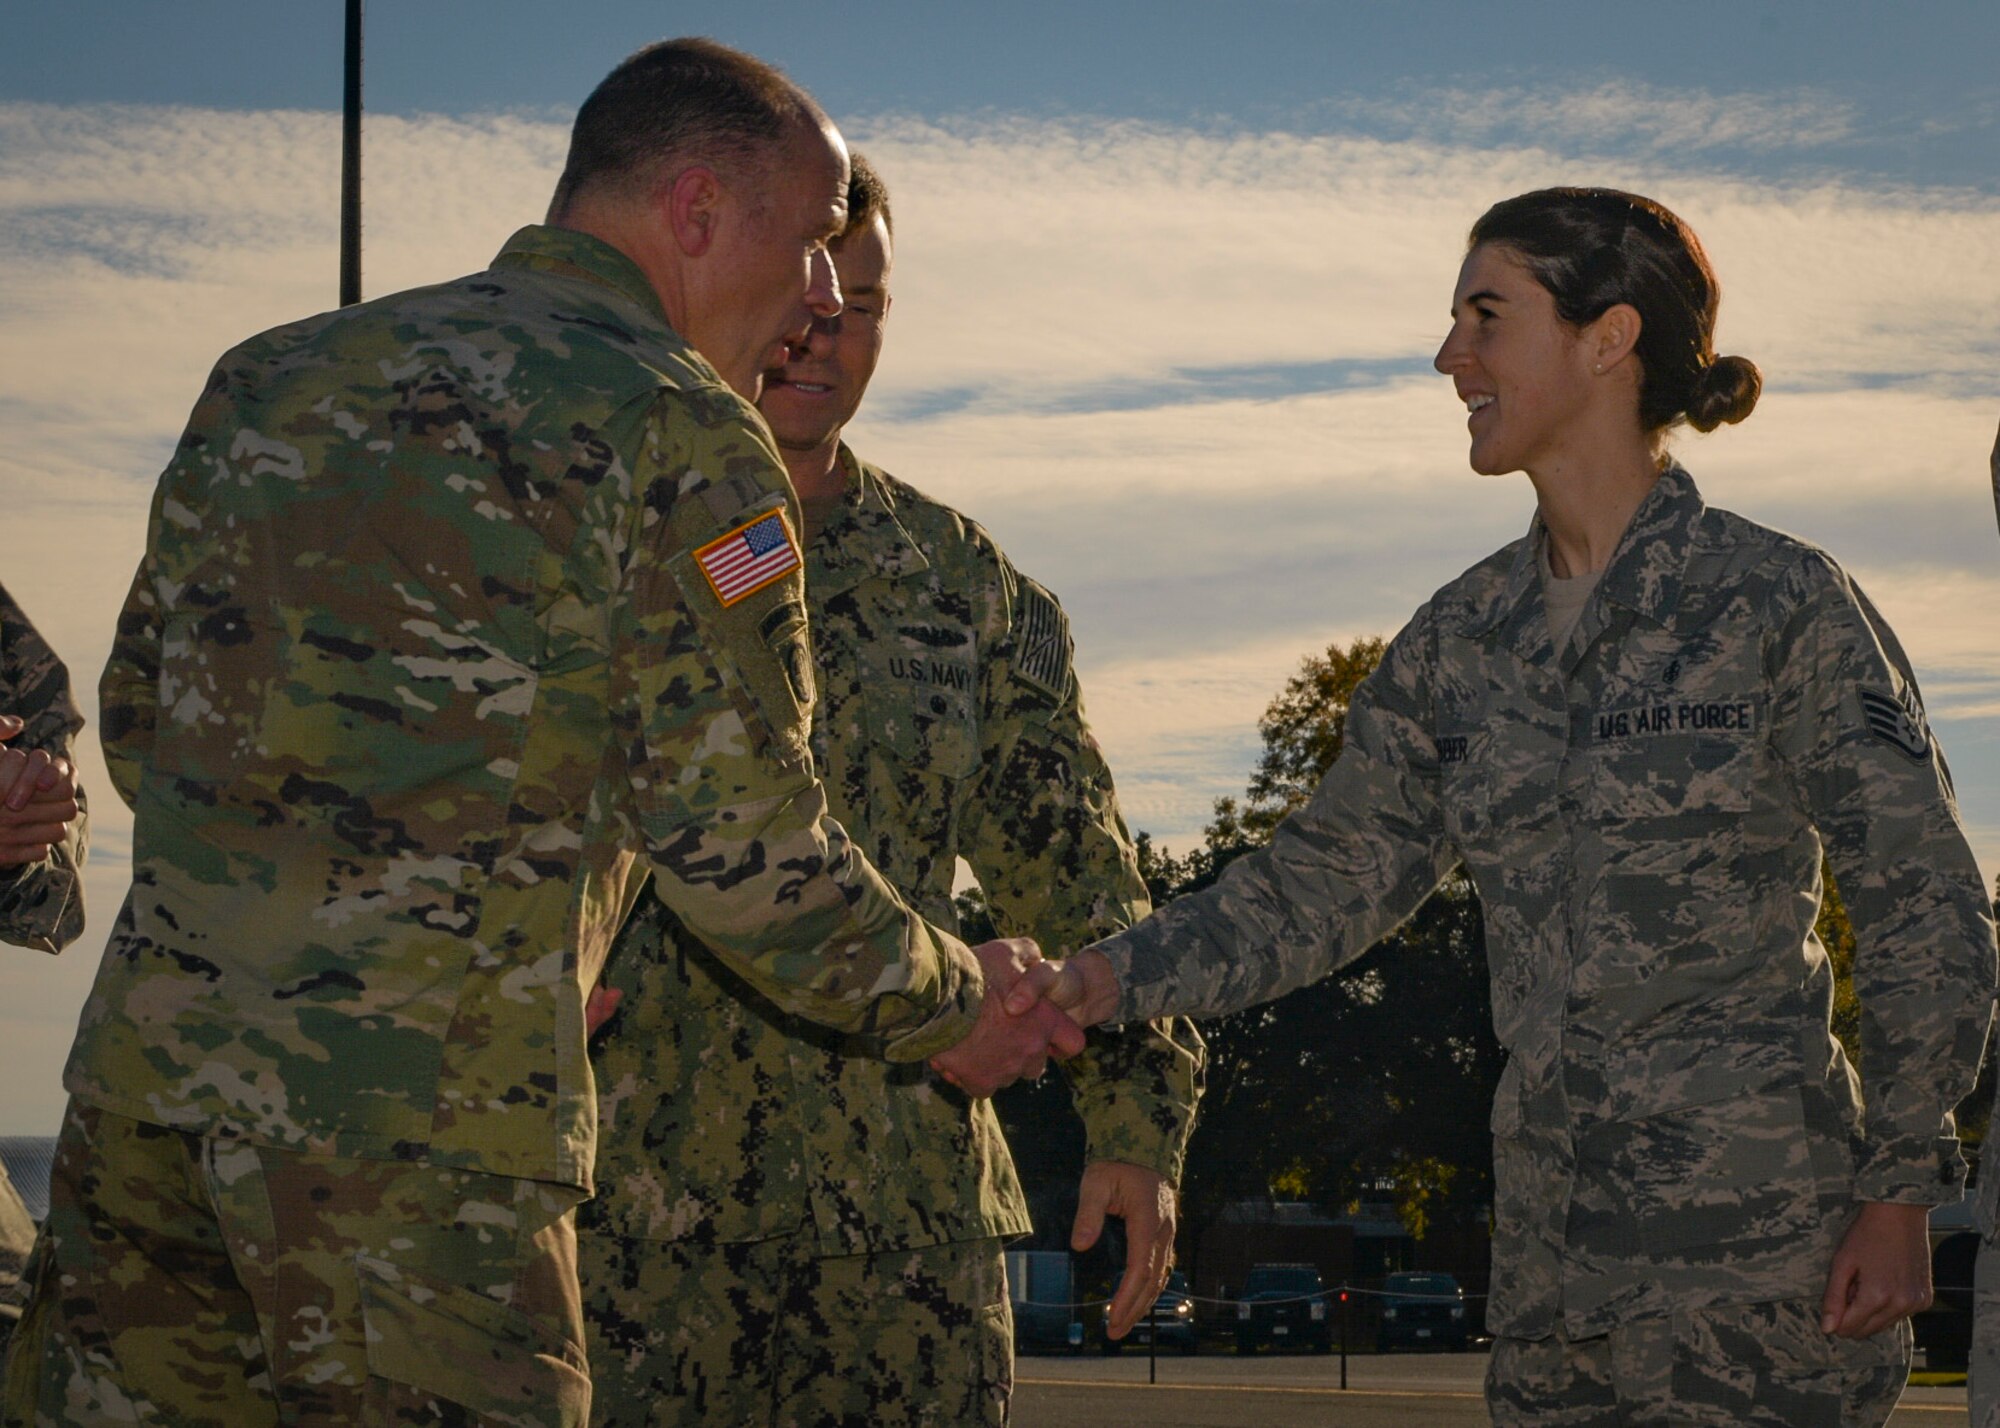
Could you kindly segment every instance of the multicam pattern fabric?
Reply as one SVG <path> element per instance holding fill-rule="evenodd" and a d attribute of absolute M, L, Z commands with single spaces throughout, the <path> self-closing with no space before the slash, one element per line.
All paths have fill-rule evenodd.
<path fill-rule="evenodd" d="M 330 1158 L 165 1129 L 72 1102 L 56 1151 L 50 1213 L 35 1259 L 36 1292 L 4 1385 L 4 1421 L 12 1428 L 105 1423 L 172 1424 L 179 1428 L 346 1428 L 350 1425 L 512 1424 L 514 1428 L 584 1428 L 590 1401 L 574 1266 L 573 1190 L 536 1181 L 386 1161 Z"/>
<path fill-rule="evenodd" d="M 1907 1320 L 1860 1341 L 1829 1337 L 1820 1328 L 1817 1298 L 1690 1310 L 1673 1316 L 1641 1319 L 1590 1339 L 1572 1340 L 1559 1333 L 1535 1340 L 1498 1338 L 1489 1365 L 1489 1400 L 1495 1428 L 1630 1428 L 1635 1425 L 1684 1428 L 1879 1428 L 1889 1420 L 1907 1378 L 1913 1344 Z"/>
<path fill-rule="evenodd" d="M 73 760 L 73 741 L 84 723 L 71 695 L 68 672 L 5 589 L 0 586 L 0 713 L 22 717 L 26 727 L 6 746 L 24 751 L 42 749 Z M 0 870 L 0 940 L 55 954 L 81 934 L 85 923 L 81 871 L 87 849 L 87 814 L 80 812 L 62 841 L 41 863 Z M 21 1276 L 34 1236 L 34 1225 L 5 1171 L 0 1167 L 0 1349 L 4 1347 L 20 1312 Z"/>
<path fill-rule="evenodd" d="M 85 1012 L 66 1081 L 79 1099 L 155 1124 L 337 1155 L 410 1159 L 587 1187 L 595 1135 L 582 1003 L 632 902 L 638 854 L 676 914 L 773 1003 L 856 1036 L 874 1054 L 918 1062 L 966 1034 L 982 987 L 975 958 L 916 919 L 825 815 L 805 746 L 812 691 L 798 572 L 723 608 L 689 553 L 762 512 L 797 510 L 767 430 L 708 364 L 672 333 L 641 273 L 616 251 L 581 233 L 531 227 L 513 236 L 489 272 L 282 326 L 227 353 L 210 378 L 154 500 L 147 546 L 102 684 L 104 744 L 114 783 L 136 810 L 134 881 Z"/>
<path fill-rule="evenodd" d="M 1306 807 L 1216 885 L 1102 945 L 1123 981 L 1123 1016 L 1219 1012 L 1269 999 L 1350 960 L 1412 911 L 1454 861 L 1463 860 L 1484 906 L 1496 1032 L 1510 1055 L 1494 1104 L 1496 1216 L 1490 1325 L 1500 1335 L 1583 1337 L 1647 1315 L 1817 1294 L 1856 1200 L 1936 1204 L 1958 1198 L 1964 1177 L 1951 1109 L 1971 1085 L 1987 1029 L 1995 979 L 1994 922 L 1936 745 L 1915 753 L 1870 726 L 1863 692 L 1919 706 L 1907 659 L 1859 590 L 1823 552 L 1707 506 L 1678 467 L 1665 473 L 1635 516 L 1565 652 L 1551 648 L 1534 561 L 1541 528 L 1465 573 L 1420 610 L 1355 697 L 1343 754 Z M 1866 1088 L 1827 1029 L 1833 977 L 1813 924 L 1825 849 L 1854 925 Z"/>
<path fill-rule="evenodd" d="M 1128 925 L 1149 907 L 1102 757 L 1084 722 L 1065 621 L 1051 596 L 1017 574 L 979 526 L 848 455 L 848 494 L 806 556 L 818 704 L 811 737 L 833 811 L 858 846 L 927 919 L 955 927 L 951 890 L 956 858 L 968 861 L 1002 931 L 1035 937 L 1052 956 Z M 670 909 L 648 897 L 622 935 L 607 979 L 627 994 L 596 1055 L 602 1102 L 598 1197 L 582 1210 L 582 1233 L 723 1242 L 797 1233 L 802 1224 L 826 1254 L 855 1254 L 1027 1232 L 1027 1211 L 994 1113 L 913 1066 L 888 1065 L 784 1015 L 684 932 Z M 1071 1072 L 1092 1158 L 1135 1162 L 1177 1179 L 1201 1081 L 1202 1043 L 1186 1023 L 1162 1023 L 1094 1038 Z"/>
<path fill-rule="evenodd" d="M 73 741 L 84 725 L 73 699 L 67 670 L 4 588 L 0 586 L 0 713 L 21 717 L 27 726 L 4 746 L 24 751 L 40 749 L 73 760 Z M 38 864 L 0 870 L 0 940 L 54 954 L 82 933 L 84 922 L 81 870 L 87 850 L 87 815 L 82 814 L 70 824 L 66 840 Z"/>

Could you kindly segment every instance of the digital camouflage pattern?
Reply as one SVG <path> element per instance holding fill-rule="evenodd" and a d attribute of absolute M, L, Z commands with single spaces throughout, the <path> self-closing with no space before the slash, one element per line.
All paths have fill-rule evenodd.
<path fill-rule="evenodd" d="M 1489 1364 L 1489 1401 L 1495 1428 L 1845 1428 L 1879 1428 L 1888 1421 L 1905 1384 L 1911 1356 L 1911 1328 L 1905 1320 L 1859 1342 L 1828 1336 L 1819 1329 L 1819 1302 L 1815 1299 L 1710 1307 L 1666 1317 L 1641 1318 L 1595 1337 L 1574 1341 L 1559 1333 L 1535 1340 L 1499 1338 Z"/>
<path fill-rule="evenodd" d="M 846 454 L 849 490 L 808 552 L 807 588 L 818 696 L 811 741 L 835 817 L 880 871 L 933 924 L 956 927 L 951 885 L 957 856 L 969 862 L 1003 934 L 1035 937 L 1051 956 L 1131 924 L 1150 906 L 1102 756 L 1084 721 L 1065 617 L 1044 590 L 1019 576 L 978 525 Z M 847 1254 L 1028 1232 L 1027 1213 L 994 1112 L 913 1066 L 889 1065 L 774 1008 L 681 929 L 672 910 L 648 896 L 621 937 L 607 979 L 627 994 L 595 1052 L 602 1128 L 597 1197 L 584 1212 L 585 1231 L 716 1242 L 794 1233 L 803 1224 L 827 1254 Z M 1071 1071 L 1093 1158 L 1131 1161 L 1177 1180 L 1201 1079 L 1201 1041 L 1186 1023 L 1098 1035 Z"/>
<path fill-rule="evenodd" d="M 72 1103 L 56 1149 L 50 1214 L 36 1262 L 37 1291 L 4 1387 L 7 1428 L 110 1423 L 174 1424 L 176 1428 L 349 1428 L 353 1425 L 511 1424 L 511 1428 L 584 1428 L 590 1403 L 574 1268 L 573 1194 L 548 1183 L 390 1161 L 330 1158 L 168 1129 Z"/>
<path fill-rule="evenodd" d="M 1969 1377 L 1970 1420 L 1974 1428 L 2000 1428 L 2000 1251 L 1994 1248 L 1996 1232 L 2000 1232 L 2000 1136 L 1989 1132 L 1984 1145 L 1978 1179 L 1977 1226 L 1981 1239 L 1975 1274 L 1972 1354 Z M 2000 434 L 1996 434 L 1990 465 L 1996 515 L 2000 515 Z"/>
<path fill-rule="evenodd" d="M 1818 1294 L 1856 1201 L 1939 1204 L 1959 1197 L 1964 1175 L 1951 1109 L 1973 1083 L 1996 977 L 1992 915 L 1904 654 L 1859 591 L 1823 552 L 1704 505 L 1688 475 L 1671 468 L 1639 508 L 1565 650 L 1551 648 L 1535 566 L 1540 527 L 1450 583 L 1419 611 L 1354 697 L 1343 754 L 1306 806 L 1218 883 L 1103 945 L 1123 983 L 1123 1016 L 1221 1012 L 1275 997 L 1350 960 L 1411 912 L 1453 863 L 1462 859 L 1484 906 L 1495 1031 L 1510 1054 L 1494 1104 L 1496 1200 L 1490 1328 L 1501 1335 L 1585 1337 L 1649 1315 Z M 1814 934 L 1824 847 L 1853 923 L 1868 1095 L 1829 1030 L 1831 966 Z"/>
<path fill-rule="evenodd" d="M 856 1035 L 872 1054 L 919 1062 L 969 1031 L 983 983 L 969 951 L 919 922 L 829 820 L 804 744 L 812 690 L 798 571 L 724 608 L 690 553 L 772 511 L 798 526 L 791 490 L 762 421 L 668 326 L 640 271 L 611 248 L 581 233 L 530 227 L 513 236 L 489 272 L 282 326 L 231 351 L 215 370 L 155 496 L 147 547 L 102 684 L 104 744 L 114 783 L 136 811 L 133 885 L 85 1011 L 66 1079 L 78 1099 L 156 1124 L 328 1154 L 407 1159 L 588 1187 L 595 1127 L 582 1003 L 631 904 L 639 854 L 677 915 L 774 1004 Z"/>
<path fill-rule="evenodd" d="M 1969 1419 L 1972 1428 L 2000 1428 L 2000 1251 L 1995 1250 L 1991 1217 L 1993 1196 L 1987 1191 L 1993 1169 L 1990 1148 L 1993 1142 L 1989 1134 L 1989 1151 L 1981 1166 L 1981 1199 L 1987 1213 L 1981 1224 L 1981 1243 L 1975 1265 L 1972 1308 L 1973 1330 L 1968 1379 Z"/>
<path fill-rule="evenodd" d="M 67 670 L 4 588 L 0 586 L 0 713 L 22 717 L 26 727 L 5 746 L 25 751 L 40 749 L 73 761 L 73 744 L 84 723 L 72 697 Z M 82 812 L 69 826 L 65 840 L 40 863 L 0 870 L 0 941 L 55 953 L 79 936 L 85 924 L 81 872 L 87 849 L 87 814 Z M 0 1349 L 4 1347 L 20 1312 L 20 1278 L 34 1237 L 34 1225 L 4 1169 L 0 1166 Z"/>
<path fill-rule="evenodd" d="M 0 713 L 22 717 L 27 727 L 3 746 L 24 751 L 40 749 L 73 762 L 73 744 L 84 723 L 72 697 L 68 672 L 4 587 L 0 587 Z M 87 849 L 87 815 L 80 813 L 70 825 L 66 839 L 42 863 L 0 870 L 0 940 L 54 954 L 80 935 L 85 922 L 81 872 Z"/>
<path fill-rule="evenodd" d="M 725 1295 L 702 1287 L 726 1270 L 666 1240 L 715 1245 L 783 1236 L 804 1241 L 784 1254 L 862 1257 L 972 1240 L 998 1276 L 1001 1239 L 1032 1227 L 995 1114 L 914 1066 L 887 1066 L 773 1008 L 703 950 L 657 900 L 646 898 L 621 937 L 607 979 L 627 993 L 596 1054 L 602 1102 L 598 1196 L 579 1212 L 586 1305 L 600 1377 L 599 1420 L 614 1423 L 682 1383 L 702 1332 L 676 1310 L 669 1325 L 661 1303 L 760 1304 L 750 1287 Z M 1018 574 L 979 526 L 843 451 L 848 491 L 808 553 L 807 594 L 818 683 L 812 742 L 835 815 L 881 871 L 933 923 L 956 926 L 951 887 L 957 857 L 967 860 L 1003 933 L 1035 937 L 1052 956 L 1132 923 L 1150 906 L 1102 756 L 1084 721 L 1066 619 L 1048 592 Z M 1102 1034 L 1067 1068 L 1093 1160 L 1131 1161 L 1177 1181 L 1201 1083 L 1203 1048 L 1191 1025 L 1167 1022 Z M 850 1391 L 897 1400 L 927 1369 L 874 1349 L 876 1341 L 928 1335 L 944 1301 L 904 1296 L 811 1343 L 769 1337 L 753 1312 L 713 1315 L 720 1344 L 757 1363 L 833 1352 Z M 690 1255 L 708 1267 L 663 1301 L 655 1284 Z M 855 1266 L 824 1262 L 816 1276 L 849 1275 Z"/>
<path fill-rule="evenodd" d="M 999 1241 L 970 1241 L 871 1255 L 823 1256 L 802 1236 L 716 1244 L 630 1240 L 583 1235 L 587 1287 L 593 1260 L 632 1304 L 651 1303 L 653 1312 L 592 1328 L 593 1428 L 697 1428 L 701 1425 L 867 1425 L 871 1428 L 956 1428 L 1007 1424 L 1012 1385 L 1012 1322 Z"/>

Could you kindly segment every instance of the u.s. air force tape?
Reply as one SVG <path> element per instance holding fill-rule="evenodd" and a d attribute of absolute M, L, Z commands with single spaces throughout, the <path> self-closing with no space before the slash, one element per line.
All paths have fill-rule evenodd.
<path fill-rule="evenodd" d="M 1860 703 L 1869 728 L 1878 737 L 1913 758 L 1923 760 L 1929 757 L 1931 746 L 1926 717 L 1913 688 L 1906 685 L 1900 699 L 1884 691 L 1867 688 L 1859 689 Z"/>

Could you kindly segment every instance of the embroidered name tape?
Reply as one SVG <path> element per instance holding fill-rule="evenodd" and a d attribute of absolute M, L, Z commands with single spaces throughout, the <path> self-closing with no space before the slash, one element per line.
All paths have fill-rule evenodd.
<path fill-rule="evenodd" d="M 694 558 L 723 606 L 728 607 L 800 568 L 801 554 L 782 511 L 775 510 L 750 521 L 697 549 Z"/>

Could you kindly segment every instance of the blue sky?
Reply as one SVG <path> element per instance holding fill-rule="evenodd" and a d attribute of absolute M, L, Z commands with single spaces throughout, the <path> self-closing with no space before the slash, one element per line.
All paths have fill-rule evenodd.
<path fill-rule="evenodd" d="M 1527 485 L 1466 472 L 1462 413 L 1430 366 L 1467 224 L 1493 199 L 1551 182 L 1608 182 L 1660 196 L 1701 230 L 1725 282 L 1721 345 L 1761 363 L 1768 396 L 1744 427 L 1676 443 L 1710 500 L 1824 543 L 1866 584 L 1913 652 L 1987 872 L 2000 872 L 2000 562 L 1984 467 L 2000 405 L 2000 5 L 1661 4 L 961 4 L 378 4 L 369 15 L 366 283 L 371 294 L 475 269 L 546 201 L 572 106 L 621 54 L 666 32 L 709 33 L 785 64 L 875 157 L 896 193 L 899 240 L 887 358 L 853 435 L 863 453 L 979 518 L 1072 612 L 1088 703 L 1134 824 L 1184 848 L 1218 795 L 1239 792 L 1256 753 L 1255 717 L 1302 655 L 1336 639 L 1391 632 L 1431 590 L 1526 526 Z M 12 532 L 0 573 L 70 660 L 86 705 L 141 538 L 149 488 L 209 362 L 246 333 L 329 305 L 334 291 L 340 3 L 93 2 L 0 9 L 0 480 Z M 98 800 L 89 936 L 57 964 L 22 952 L 0 959 L 0 1131 L 52 1128 L 56 1069 L 125 881 L 129 822 L 108 795 Z"/>
<path fill-rule="evenodd" d="M 794 3 L 665 5 L 614 0 L 559 7 L 512 1 L 378 4 L 368 11 L 370 108 L 398 115 L 573 107 L 614 56 L 663 33 L 706 33 L 782 62 L 838 114 L 1103 115 L 1159 122 L 1318 132 L 1346 123 L 1354 103 L 1400 104 L 1445 91 L 1578 89 L 1607 80 L 1710 94 L 1812 92 L 1851 106 L 1850 123 L 1811 161 L 1913 182 L 1963 184 L 1991 193 L 2000 104 L 1992 81 L 2000 14 L 1987 0 L 1924 0 L 1892 6 L 1849 0 L 1678 0 L 1674 5 L 1529 1 L 1503 6 L 1424 0 L 1399 5 L 1251 0 L 1227 8 L 1178 0 L 1087 3 L 1020 0 L 1003 7 L 934 0 L 847 4 L 829 12 Z M 162 103 L 244 108 L 337 108 L 342 7 L 336 0 L 273 4 L 226 0 L 91 0 L 75 5 L 9 6 L 0 23 L 0 95 L 61 103 Z M 1745 158 L 1765 173 L 1792 166 L 1769 158 L 1751 144 Z"/>

